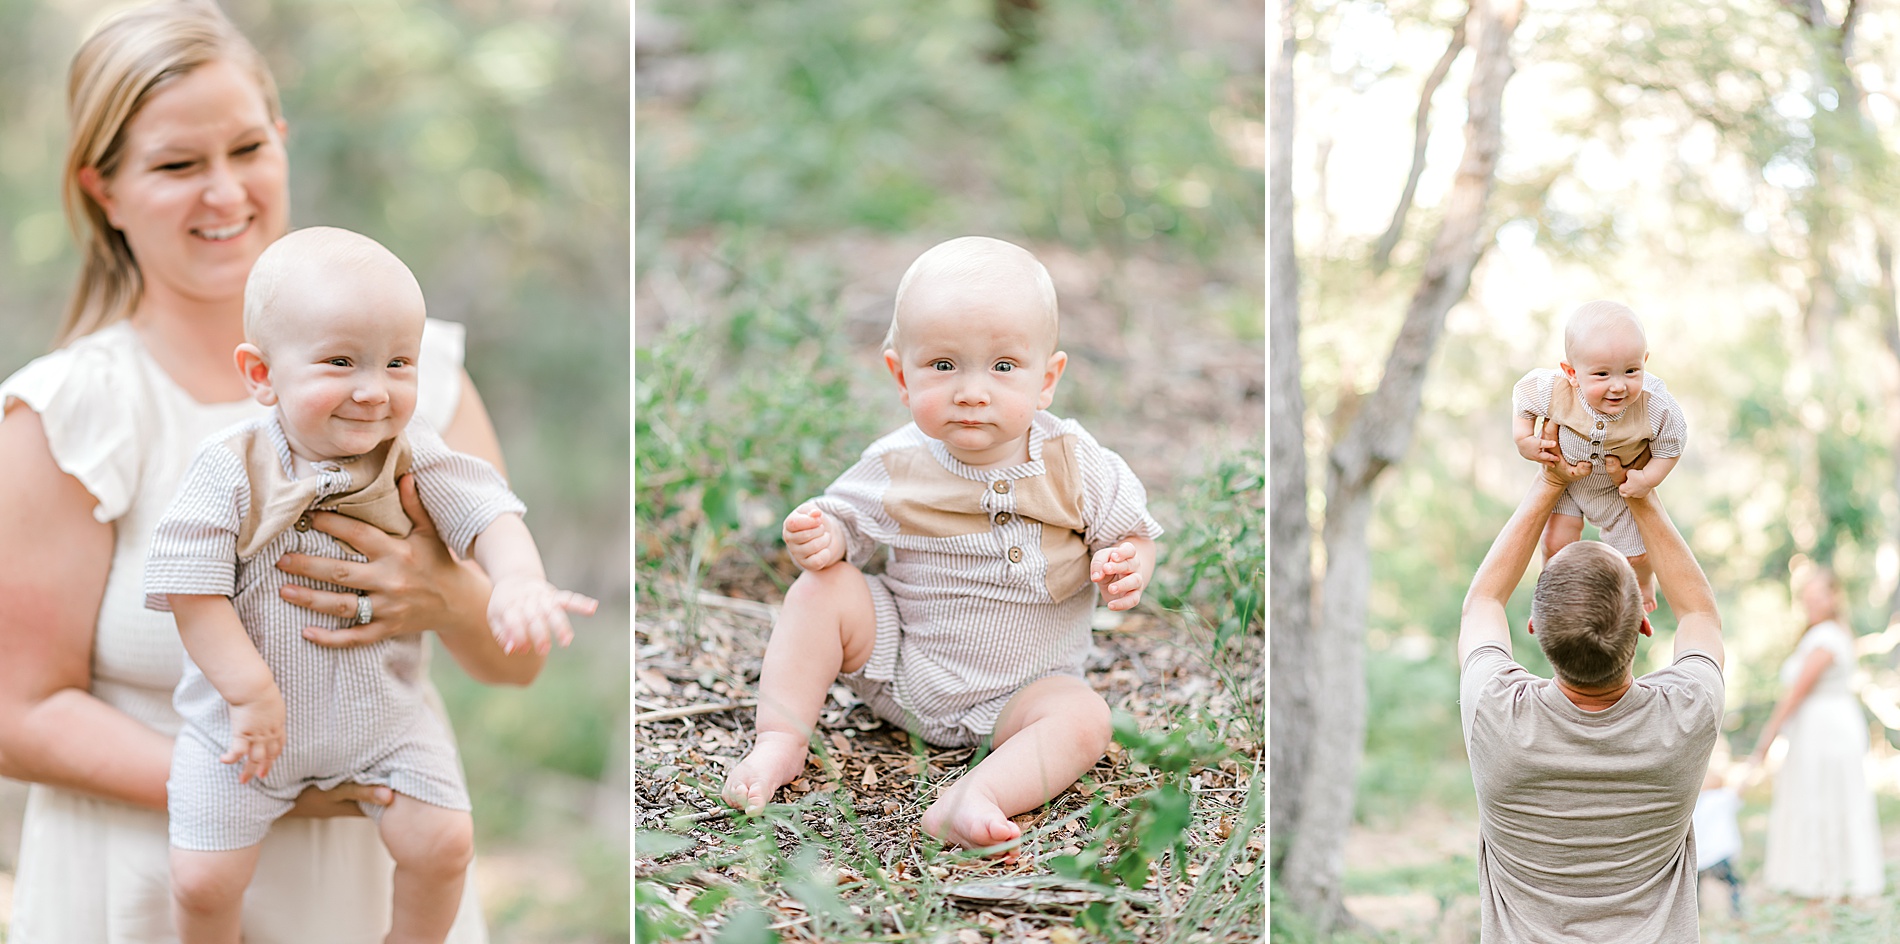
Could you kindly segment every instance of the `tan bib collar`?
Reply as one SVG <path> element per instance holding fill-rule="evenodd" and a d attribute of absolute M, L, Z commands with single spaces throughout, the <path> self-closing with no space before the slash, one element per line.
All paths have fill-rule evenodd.
<path fill-rule="evenodd" d="M 1600 459 L 1601 455 L 1615 455 L 1627 468 L 1638 461 L 1651 437 L 1651 424 L 1648 414 L 1649 391 L 1644 390 L 1616 417 L 1599 417 L 1584 404 L 1580 392 L 1561 376 L 1554 381 L 1549 412 L 1550 418 L 1591 444 L 1592 459 Z"/>
<path fill-rule="evenodd" d="M 402 509 L 395 480 L 410 469 L 414 457 L 406 436 L 400 435 L 367 454 L 333 462 L 334 467 L 300 479 L 291 478 L 278 442 L 268 427 L 255 427 L 225 443 L 244 463 L 251 493 L 250 507 L 239 527 L 238 557 L 250 557 L 301 519 L 311 508 L 333 511 L 370 524 L 400 538 L 408 535 L 413 526 Z"/>

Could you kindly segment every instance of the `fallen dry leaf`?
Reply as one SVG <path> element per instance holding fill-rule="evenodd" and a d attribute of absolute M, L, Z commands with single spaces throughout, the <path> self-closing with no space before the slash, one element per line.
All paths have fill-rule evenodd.
<path fill-rule="evenodd" d="M 868 788 L 873 787 L 877 785 L 879 781 L 874 768 L 870 765 L 866 765 L 861 781 L 861 786 Z"/>

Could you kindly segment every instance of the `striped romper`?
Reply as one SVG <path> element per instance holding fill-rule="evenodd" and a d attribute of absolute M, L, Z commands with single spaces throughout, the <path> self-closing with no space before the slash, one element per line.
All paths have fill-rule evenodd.
<path fill-rule="evenodd" d="M 1030 425 L 1028 463 L 998 469 L 976 470 L 951 457 L 945 445 L 910 424 L 880 439 L 814 503 L 844 527 L 848 562 L 862 568 L 880 543 L 892 548 L 883 574 L 865 574 L 876 614 L 875 646 L 865 666 L 839 677 L 880 716 L 939 746 L 973 746 L 990 734 L 1006 701 L 1027 684 L 1055 674 L 1081 676 L 1096 593 L 1088 577 L 1093 553 L 1129 537 L 1157 538 L 1163 531 L 1146 509 L 1145 489 L 1120 456 L 1098 444 L 1078 423 L 1039 410 Z"/>
<path fill-rule="evenodd" d="M 1683 411 L 1660 378 L 1645 372 L 1643 393 L 1615 416 L 1596 413 L 1561 371 L 1541 367 L 1528 372 L 1513 388 L 1513 409 L 1518 415 L 1553 419 L 1559 423 L 1559 446 L 1568 463 L 1592 461 L 1594 471 L 1570 485 L 1553 513 L 1581 516 L 1600 529 L 1602 540 L 1629 558 L 1645 554 L 1645 547 L 1617 485 L 1603 467 L 1602 455 L 1615 454 L 1626 463 L 1634 460 L 1646 443 L 1653 458 L 1680 458 L 1688 432 Z"/>
<path fill-rule="evenodd" d="M 348 545 L 309 526 L 306 510 L 336 510 L 402 536 L 411 529 L 393 489 L 402 468 L 414 473 L 418 494 L 447 546 L 464 557 L 476 537 L 501 514 L 525 510 L 494 469 L 480 459 L 452 452 L 423 421 L 367 456 L 317 464 L 315 475 L 295 480 L 287 441 L 275 412 L 228 428 L 202 444 L 167 512 L 156 526 L 145 573 L 146 607 L 169 611 L 168 594 L 226 595 L 283 693 L 286 717 L 285 747 L 266 777 L 239 784 L 240 765 L 219 762 L 230 742 L 229 706 L 187 655 L 173 703 L 184 722 L 176 741 L 168 787 L 171 846 L 192 851 L 222 851 L 254 846 L 307 786 L 330 789 L 343 782 L 387 786 L 399 793 L 446 809 L 471 809 L 457 756 L 442 720 L 423 702 L 423 636 L 412 633 L 353 648 L 330 649 L 302 639 L 302 628 L 327 622 L 344 629 L 355 622 L 295 607 L 279 598 L 279 589 L 289 583 L 344 593 L 349 589 L 288 574 L 273 565 L 290 552 L 363 561 Z M 362 803 L 363 812 L 377 818 L 384 807 Z"/>

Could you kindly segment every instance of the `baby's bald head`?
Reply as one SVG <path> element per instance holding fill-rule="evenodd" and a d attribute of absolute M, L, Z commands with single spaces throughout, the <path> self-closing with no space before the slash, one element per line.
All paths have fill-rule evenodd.
<path fill-rule="evenodd" d="M 1633 341 L 1642 350 L 1647 350 L 1646 335 L 1636 314 L 1628 306 L 1613 301 L 1597 300 L 1582 304 L 1571 313 L 1566 322 L 1564 337 L 1566 362 L 1577 363 L 1589 346 L 1610 339 Z"/>
<path fill-rule="evenodd" d="M 906 327 L 920 317 L 977 306 L 1009 308 L 1025 321 L 1034 322 L 1044 341 L 1043 353 L 1055 351 L 1058 333 L 1058 305 L 1053 282 L 1045 267 L 1026 249 L 1004 240 L 968 235 L 937 244 L 916 259 L 901 280 L 897 291 L 892 325 L 885 341 L 886 349 L 902 352 Z"/>
<path fill-rule="evenodd" d="M 413 318 L 419 328 L 426 311 L 421 287 L 408 267 L 383 245 L 364 235 L 334 227 L 311 227 L 294 231 L 277 240 L 260 255 L 247 280 L 244 298 L 245 338 L 267 352 L 273 340 L 295 330 L 310 310 L 342 307 L 362 317 L 385 319 Z"/>

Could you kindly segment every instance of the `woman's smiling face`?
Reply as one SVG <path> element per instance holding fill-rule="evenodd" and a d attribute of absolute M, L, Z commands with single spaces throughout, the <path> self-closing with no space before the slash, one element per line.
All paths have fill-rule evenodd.
<path fill-rule="evenodd" d="M 248 273 L 262 250 L 287 230 L 287 166 L 282 121 L 272 121 L 258 83 L 237 64 L 220 59 L 198 67 L 155 92 L 125 128 L 124 155 L 114 176 L 104 181 L 93 170 L 82 173 L 82 182 L 104 209 L 112 225 L 123 233 L 142 274 L 147 293 L 162 292 L 197 301 L 241 298 Z"/>

